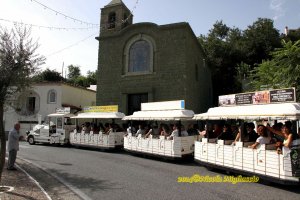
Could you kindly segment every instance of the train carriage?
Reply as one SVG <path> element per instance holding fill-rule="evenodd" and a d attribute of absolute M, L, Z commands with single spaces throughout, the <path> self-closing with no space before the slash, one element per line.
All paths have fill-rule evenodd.
<path fill-rule="evenodd" d="M 123 148 L 124 138 L 123 140 L 124 131 L 117 130 L 114 126 L 108 134 L 103 130 L 98 130 L 92 129 L 87 132 L 78 128 L 73 131 L 70 135 L 70 141 L 71 145 L 81 147 L 85 147 L 101 149 L 116 149 Z M 102 121 L 110 121 L 112 125 L 115 125 L 115 120 L 121 120 L 125 115 L 118 111 L 118 106 L 114 105 L 110 106 L 98 106 L 85 108 L 83 113 L 79 113 L 77 116 L 71 117 L 76 120 L 77 128 L 78 126 L 78 121 L 89 121 L 96 125 Z"/>
<path fill-rule="evenodd" d="M 294 184 L 299 184 L 300 180 L 300 139 L 294 139 L 290 150 L 284 147 L 282 154 L 278 154 L 275 147 L 275 144 L 265 144 L 259 145 L 256 149 L 248 148 L 251 143 L 245 142 L 237 142 L 236 145 L 231 145 L 233 141 L 221 140 L 213 141 L 209 138 L 202 138 L 202 141 L 195 141 L 195 152 L 194 157 L 195 161 L 205 166 L 227 170 L 247 175 L 256 175 L 262 178 L 276 182 Z M 219 107 L 211 108 L 205 113 L 195 115 L 193 119 L 198 120 L 204 120 L 208 122 L 211 120 L 232 120 L 255 121 L 268 120 L 268 122 L 279 120 L 294 120 L 294 126 L 297 126 L 297 122 L 300 118 L 300 103 L 278 103 L 276 104 L 250 105 Z"/>
<path fill-rule="evenodd" d="M 151 135 L 147 138 L 142 137 L 142 135 L 138 135 L 137 137 L 132 133 L 128 133 L 124 138 L 124 150 L 137 154 L 148 155 L 156 157 L 160 157 L 170 159 L 183 159 L 181 158 L 192 156 L 194 152 L 194 146 L 195 136 L 175 137 L 171 140 L 163 136 L 158 136 L 157 138 Z M 184 109 L 184 103 L 183 99 L 178 101 L 157 102 L 147 103 L 141 103 L 141 111 L 134 112 L 133 115 L 127 116 L 122 119 L 124 120 L 131 121 L 164 122 L 172 122 L 170 123 L 176 122 L 181 123 L 182 120 L 191 120 L 194 114 L 193 111 Z"/>

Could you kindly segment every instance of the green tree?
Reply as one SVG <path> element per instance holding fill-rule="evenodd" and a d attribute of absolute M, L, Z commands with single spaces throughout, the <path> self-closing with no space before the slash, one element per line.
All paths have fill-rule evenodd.
<path fill-rule="evenodd" d="M 236 69 L 237 73 L 235 79 L 237 83 L 235 84 L 243 86 L 242 87 L 242 92 L 244 92 L 250 90 L 251 85 L 250 84 L 251 70 L 251 66 L 243 62 L 242 62 L 236 66 Z"/>
<path fill-rule="evenodd" d="M 260 18 L 243 31 L 235 27 L 231 28 L 229 27 L 221 21 L 217 21 L 206 37 L 202 35 L 198 38 L 200 43 L 203 47 L 206 54 L 208 63 L 212 71 L 213 89 L 214 102 L 217 103 L 217 97 L 220 95 L 241 92 L 248 89 L 248 87 L 250 72 L 263 60 L 270 59 L 270 52 L 277 48 L 282 47 L 281 44 L 279 32 L 274 28 L 273 21 L 269 19 Z"/>
<path fill-rule="evenodd" d="M 73 79 L 79 77 L 81 74 L 80 68 L 79 66 L 69 65 L 68 68 L 69 73 L 68 74 L 68 79 Z"/>
<path fill-rule="evenodd" d="M 72 78 L 67 80 L 68 82 L 77 86 L 85 87 L 89 87 L 91 85 L 95 85 L 97 83 L 96 79 L 96 75 L 97 71 L 93 72 L 92 71 L 88 71 L 87 74 L 87 76 L 80 75 L 72 76 L 70 76 L 74 78 Z"/>
<path fill-rule="evenodd" d="M 88 87 L 89 85 L 87 77 L 83 76 L 80 76 L 76 77 L 76 78 L 72 80 L 72 83 L 78 86 L 84 87 Z"/>
<path fill-rule="evenodd" d="M 300 93 L 300 87 L 299 89 L 300 81 L 300 40 L 293 43 L 292 41 L 286 42 L 284 40 L 282 41 L 283 47 L 279 48 L 273 51 L 271 54 L 272 60 L 263 61 L 254 71 L 253 79 L 252 84 L 254 89 L 259 89 L 263 87 L 274 88 L 280 88 L 295 87 L 296 89 L 297 98 L 299 101 Z"/>
<path fill-rule="evenodd" d="M 63 77 L 62 77 L 60 73 L 54 70 L 47 69 L 43 71 L 34 76 L 33 77 L 33 81 L 38 82 L 48 81 L 49 82 L 56 82 L 65 81 Z"/>
<path fill-rule="evenodd" d="M 87 81 L 89 85 L 96 85 L 97 83 L 97 77 L 96 79 L 97 75 L 97 69 L 95 72 L 89 71 L 87 73 Z"/>
<path fill-rule="evenodd" d="M 2 173 L 5 161 L 6 147 L 6 142 L 4 129 L 3 118 L 4 106 L 7 100 L 14 94 L 24 89 L 30 85 L 31 79 L 30 75 L 36 71 L 38 65 L 43 64 L 45 58 L 35 53 L 38 48 L 38 43 L 33 41 L 29 34 L 31 34 L 30 29 L 25 28 L 21 27 L 16 27 L 9 31 L 6 28 L 0 27 L 0 94 L 0 138 L 1 142 L 0 163 L 0 183 L 1 181 Z"/>
<path fill-rule="evenodd" d="M 241 86 L 237 82 L 235 79 L 236 75 L 236 67 L 243 59 L 241 44 L 242 42 L 242 32 L 237 28 L 231 28 L 226 25 L 221 21 L 217 21 L 213 26 L 208 35 L 206 36 L 201 35 L 198 39 L 203 47 L 207 57 L 207 61 L 212 71 L 213 89 L 214 103 L 217 104 L 217 97 L 222 94 L 228 94 L 238 92 L 241 90 Z"/>
<path fill-rule="evenodd" d="M 252 66 L 253 69 L 256 64 L 258 64 L 262 62 L 262 60 L 270 59 L 270 52 L 271 52 L 276 48 L 282 47 L 281 45 L 281 41 L 279 31 L 275 28 L 272 20 L 271 19 L 263 18 L 258 18 L 258 20 L 256 21 L 245 30 L 244 29 L 243 36 L 243 46 L 245 58 L 244 62 Z"/>

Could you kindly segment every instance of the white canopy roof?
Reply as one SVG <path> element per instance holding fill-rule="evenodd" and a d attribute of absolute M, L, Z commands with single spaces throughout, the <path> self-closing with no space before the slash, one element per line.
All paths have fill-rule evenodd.
<path fill-rule="evenodd" d="M 133 113 L 133 115 L 127 116 L 122 119 L 123 120 L 137 120 L 141 121 L 146 120 L 162 120 L 160 121 L 167 120 L 185 120 L 192 119 L 193 115 L 194 117 L 194 112 L 191 110 L 180 109 L 178 110 L 162 110 L 156 111 L 152 110 L 144 111 L 138 111 Z"/>
<path fill-rule="evenodd" d="M 279 119 L 294 120 L 300 119 L 300 103 L 283 103 L 279 104 L 273 104 L 255 105 L 235 106 L 221 107 L 217 107 L 211 108 L 205 113 L 195 115 L 193 119 L 198 120 L 209 120 L 232 119 L 253 119 L 251 120 L 265 119 L 267 118 L 271 120 Z"/>
<path fill-rule="evenodd" d="M 48 117 L 71 117 L 76 116 L 74 114 L 70 113 L 51 113 L 53 114 L 49 114 Z"/>
<path fill-rule="evenodd" d="M 72 117 L 73 118 L 92 118 L 97 119 L 95 118 L 102 119 L 120 119 L 124 117 L 125 115 L 123 113 L 117 112 L 91 112 L 87 113 L 80 113 L 76 116 Z"/>

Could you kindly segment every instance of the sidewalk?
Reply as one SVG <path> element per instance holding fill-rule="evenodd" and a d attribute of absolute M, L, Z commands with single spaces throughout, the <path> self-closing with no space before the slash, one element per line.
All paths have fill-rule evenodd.
<path fill-rule="evenodd" d="M 2 190 L 5 188 L 0 188 L 0 200 L 81 200 L 78 196 L 66 186 L 60 182 L 52 176 L 41 169 L 35 166 L 30 163 L 18 158 L 16 164 L 18 170 L 14 171 L 8 170 L 6 168 L 6 162 L 2 176 L 2 181 L 0 186 L 9 186 L 11 191 L 7 191 L 7 187 L 4 193 Z"/>
<path fill-rule="evenodd" d="M 2 190 L 1 189 L 0 198 L 2 200 L 48 200 L 47 196 L 42 191 L 35 182 L 28 177 L 19 167 L 18 170 L 14 171 L 7 170 L 5 165 L 2 177 L 1 187 L 2 186 L 9 186 L 11 191 L 6 192 L 2 192 Z M 0 188 L 3 189 L 5 188 Z"/>

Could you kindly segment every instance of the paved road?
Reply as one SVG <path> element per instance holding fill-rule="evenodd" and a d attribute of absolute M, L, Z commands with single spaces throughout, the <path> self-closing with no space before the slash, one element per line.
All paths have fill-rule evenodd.
<path fill-rule="evenodd" d="M 173 163 L 157 160 L 133 156 L 123 152 L 112 153 L 82 149 L 52 146 L 38 145 L 31 146 L 26 143 L 22 143 L 20 147 L 19 157 L 27 160 L 43 168 L 58 178 L 65 183 L 70 185 L 80 195 L 85 199 L 96 199 L 111 200 L 128 199 L 132 200 L 139 199 L 147 200 L 160 199 L 245 199 L 299 199 L 300 190 L 299 187 L 283 186 L 275 184 L 268 185 L 257 183 L 240 183 L 236 184 L 226 183 L 177 183 L 178 176 L 184 176 L 189 177 L 195 174 L 203 176 L 215 176 L 219 175 L 223 178 L 227 174 L 220 172 L 213 172 L 192 162 L 178 163 Z"/>

